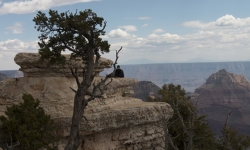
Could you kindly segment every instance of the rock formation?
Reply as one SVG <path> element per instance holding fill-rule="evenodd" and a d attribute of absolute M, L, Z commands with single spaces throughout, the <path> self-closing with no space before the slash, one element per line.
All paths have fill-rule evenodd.
<path fill-rule="evenodd" d="M 159 87 L 150 81 L 139 81 L 137 85 L 132 86 L 134 91 L 134 93 L 133 97 L 141 99 L 144 101 L 147 101 L 147 97 L 156 98 L 154 97 L 158 96 L 158 92 L 160 89 Z"/>
<path fill-rule="evenodd" d="M 146 102 L 142 102 L 142 100 L 132 97 L 133 93 L 133 90 L 131 86 L 137 83 L 136 79 L 126 78 L 114 78 L 107 90 L 101 99 L 96 99 L 90 102 L 85 112 L 85 116 L 87 120 L 82 119 L 81 131 L 82 143 L 80 149 L 90 150 L 141 149 L 164 149 L 164 134 L 162 126 L 162 119 L 168 119 L 172 116 L 173 111 L 169 105 L 165 103 Z M 49 114 L 60 123 L 63 130 L 62 132 L 64 137 L 59 144 L 59 149 L 63 149 L 67 141 L 69 134 L 71 120 L 73 109 L 73 100 L 74 94 L 70 89 L 70 87 L 76 89 L 76 84 L 74 79 L 70 74 L 69 67 L 78 67 L 80 70 L 83 64 L 79 59 L 72 61 L 67 58 L 65 65 L 58 66 L 56 65 L 49 67 L 39 61 L 39 55 L 32 53 L 21 53 L 16 55 L 15 60 L 16 63 L 21 66 L 20 70 L 24 72 L 24 77 L 16 79 L 7 79 L 0 82 L 0 115 L 3 115 L 7 105 L 8 106 L 21 102 L 22 93 L 32 94 L 34 98 L 40 99 L 40 104 L 45 110 Z M 95 70 L 98 74 L 102 69 L 111 67 L 112 61 L 102 58 L 99 67 Z M 95 81 L 101 80 L 104 77 L 96 76 Z"/>
<path fill-rule="evenodd" d="M 217 133 L 219 133 L 221 128 L 224 124 L 227 116 L 229 112 L 233 110 L 233 112 L 229 119 L 229 126 L 233 127 L 243 134 L 250 135 L 249 127 L 250 123 L 249 117 L 250 117 L 249 110 L 250 112 L 250 84 L 246 78 L 242 75 L 238 75 L 230 73 L 223 69 L 216 73 L 211 75 L 201 87 L 197 88 L 193 94 L 192 93 L 192 98 L 194 101 L 198 101 L 198 107 L 201 111 L 199 113 L 208 115 L 208 120 L 213 129 Z"/>

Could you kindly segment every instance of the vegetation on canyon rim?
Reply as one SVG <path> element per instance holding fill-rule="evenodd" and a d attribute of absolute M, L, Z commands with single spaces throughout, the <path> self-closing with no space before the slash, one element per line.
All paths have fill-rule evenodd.
<path fill-rule="evenodd" d="M 71 59 L 78 57 L 85 63 L 84 72 L 81 76 L 76 68 L 70 68 L 73 76 L 77 84 L 77 89 L 71 89 L 75 92 L 74 103 L 74 107 L 70 135 L 68 143 L 65 148 L 67 150 L 74 150 L 78 148 L 80 143 L 79 140 L 80 121 L 84 118 L 84 111 L 89 102 L 97 98 L 101 98 L 104 91 L 107 86 L 106 82 L 109 78 L 107 77 L 97 84 L 93 85 L 93 91 L 88 91 L 96 75 L 94 71 L 98 65 L 101 54 L 109 52 L 110 45 L 107 41 L 103 41 L 100 36 L 105 35 L 105 31 L 106 23 L 102 17 L 98 17 L 93 11 L 87 10 L 73 13 L 67 12 L 60 14 L 56 11 L 50 9 L 48 18 L 46 14 L 39 11 L 37 15 L 33 20 L 35 22 L 37 31 L 41 32 L 39 46 L 39 51 L 42 60 L 47 60 L 51 64 L 64 64 L 65 58 L 61 53 L 67 50 L 71 52 Z M 250 141 L 249 137 L 238 135 L 236 131 L 228 127 L 226 124 L 222 130 L 222 135 L 217 139 L 206 122 L 206 116 L 199 116 L 198 111 L 194 104 L 190 102 L 189 98 L 185 96 L 185 91 L 178 85 L 169 84 L 163 86 L 159 93 L 161 96 L 150 100 L 155 101 L 168 102 L 174 110 L 174 116 L 168 121 L 163 122 L 165 133 L 165 149 L 185 149 L 189 150 L 194 149 L 245 149 L 250 145 Z M 29 146 L 36 146 L 29 149 L 35 149 L 42 147 L 52 148 L 48 141 L 43 141 L 33 142 L 36 137 L 43 137 L 43 139 L 48 140 L 47 136 L 55 130 L 50 117 L 45 115 L 41 122 L 35 122 L 31 118 L 27 117 L 29 125 L 25 123 L 23 127 L 16 127 L 23 124 L 24 120 L 19 123 L 13 123 L 11 119 L 12 114 L 21 115 L 23 120 L 24 114 L 22 113 L 27 113 L 26 109 L 18 111 L 11 111 L 9 107 L 5 114 L 10 118 L 0 117 L 3 123 L 3 127 L 6 131 L 5 138 L 16 142 L 20 142 L 20 146 L 25 145 L 24 150 Z M 33 105 L 29 100 L 28 102 L 31 107 L 40 114 L 45 112 L 38 106 L 39 102 L 35 101 Z M 36 124 L 43 125 L 48 121 L 45 127 L 35 128 L 29 136 L 23 135 L 31 131 L 30 128 Z M 32 100 L 33 98 L 29 95 L 24 95 L 23 99 Z M 28 137 L 32 139 L 21 140 L 21 137 Z M 17 105 L 12 105 L 13 109 L 20 107 Z M 47 129 L 48 123 L 51 127 L 51 131 Z M 39 131 L 46 128 L 46 132 Z M 22 129 L 19 136 L 18 129 Z M 33 118 L 34 113 L 29 112 Z M 80 81 L 79 76 L 84 78 Z M 32 141 L 33 143 L 25 143 Z"/>
<path fill-rule="evenodd" d="M 229 118 L 229 115 L 225 123 L 221 134 L 218 139 L 210 127 L 207 123 L 205 115 L 201 116 L 198 115 L 198 111 L 196 106 L 197 105 L 190 101 L 190 97 L 185 97 L 186 93 L 184 89 L 182 89 L 180 85 L 175 86 L 174 84 L 167 84 L 169 85 L 164 84 L 158 92 L 159 96 L 155 98 L 148 97 L 148 101 L 152 101 L 165 102 L 171 105 L 174 111 L 174 115 L 168 122 L 166 121 L 163 122 L 163 125 L 165 133 L 165 149 L 174 150 L 182 149 L 183 150 L 192 150 L 199 149 L 212 150 L 216 149 L 225 150 L 242 150 L 250 147 L 250 137 L 238 134 L 237 131 L 229 127 L 228 127 L 227 123 Z"/>
<path fill-rule="evenodd" d="M 22 150 L 35 149 L 43 148 L 50 149 L 56 149 L 56 142 L 58 142 L 60 137 L 58 126 L 51 118 L 50 115 L 45 114 L 44 109 L 39 106 L 39 100 L 35 100 L 31 95 L 24 94 L 21 98 L 25 101 L 17 105 L 12 105 L 11 107 L 7 107 L 5 113 L 7 117 L 3 116 L 0 117 L 0 121 L 2 122 L 2 127 L 1 140 L 0 146 L 4 148 L 10 149 L 16 147 Z"/>

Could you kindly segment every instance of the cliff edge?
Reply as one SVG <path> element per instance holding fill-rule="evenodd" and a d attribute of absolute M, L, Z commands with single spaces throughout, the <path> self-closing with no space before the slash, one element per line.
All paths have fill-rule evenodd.
<path fill-rule="evenodd" d="M 133 92 L 132 86 L 138 82 L 134 79 L 128 78 L 114 78 L 111 84 L 109 84 L 108 89 L 101 99 L 96 99 L 90 102 L 84 114 L 88 121 L 82 119 L 81 132 L 80 134 L 82 143 L 79 149 L 89 149 L 93 150 L 108 149 L 164 149 L 164 134 L 162 126 L 163 118 L 168 119 L 173 116 L 173 111 L 169 105 L 165 103 L 145 102 L 136 98 L 132 98 Z M 21 102 L 22 93 L 31 94 L 35 98 L 40 100 L 40 104 L 45 110 L 49 114 L 61 124 L 63 130 L 62 132 L 64 137 L 60 142 L 59 149 L 64 149 L 69 133 L 72 114 L 74 93 L 70 89 L 70 87 L 76 89 L 75 79 L 70 74 L 69 66 L 76 66 L 81 70 L 83 63 L 79 60 L 75 60 L 72 62 L 68 58 L 65 66 L 56 66 L 56 65 L 49 67 L 39 61 L 39 55 L 34 53 L 21 53 L 16 55 L 15 60 L 17 64 L 21 66 L 20 70 L 24 72 L 24 77 L 16 79 L 6 79 L 0 82 L 0 115 L 3 115 L 7 105 L 10 106 Z M 112 61 L 104 58 L 102 58 L 99 67 L 94 71 L 97 73 L 101 72 L 104 68 L 110 68 L 112 64 Z M 100 80 L 105 77 L 96 76 L 95 81 Z"/>

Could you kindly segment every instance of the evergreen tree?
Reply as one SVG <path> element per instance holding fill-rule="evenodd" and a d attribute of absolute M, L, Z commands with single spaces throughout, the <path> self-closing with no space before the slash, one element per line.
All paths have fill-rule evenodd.
<path fill-rule="evenodd" d="M 194 104 L 190 102 L 190 98 L 185 96 L 186 94 L 184 89 L 182 89 L 180 85 L 176 86 L 172 84 L 167 84 L 169 85 L 164 84 L 158 92 L 160 96 L 155 98 L 156 99 L 149 98 L 149 101 L 156 101 L 169 103 L 172 107 L 174 111 L 173 117 L 169 120 L 167 124 L 164 124 L 168 129 L 165 134 L 166 136 L 166 144 L 165 142 L 166 149 L 175 150 L 179 149 L 184 150 L 198 149 L 215 150 L 215 137 L 210 128 L 205 120 L 206 116 L 198 116 L 198 112 Z"/>
<path fill-rule="evenodd" d="M 2 138 L 6 140 L 3 142 L 10 141 L 7 143 L 1 143 L 8 147 L 12 147 L 15 145 L 22 150 L 33 150 L 41 148 L 52 149 L 56 149 L 55 143 L 59 140 L 59 137 L 56 126 L 54 122 L 51 118 L 50 115 L 46 115 L 42 107 L 39 107 L 39 100 L 36 100 L 30 95 L 23 94 L 22 98 L 24 102 L 17 105 L 15 103 L 12 107 L 7 107 L 5 113 L 7 117 L 3 116 L 0 117 L 2 124 L 3 133 Z"/>
<path fill-rule="evenodd" d="M 89 102 L 97 98 L 101 98 L 106 88 L 109 83 L 105 83 L 109 79 L 107 75 L 105 79 L 104 79 L 98 83 L 94 84 L 92 89 L 90 89 L 95 76 L 98 75 L 93 71 L 98 68 L 99 62 L 101 55 L 110 51 L 110 45 L 108 41 L 102 40 L 101 36 L 105 35 L 106 21 L 91 10 L 87 9 L 88 10 L 72 13 L 71 12 L 57 13 L 59 12 L 51 9 L 48 13 L 48 17 L 40 11 L 38 13 L 33 20 L 36 26 L 35 27 L 41 34 L 39 37 L 40 41 L 38 44 L 40 48 L 38 53 L 41 54 L 41 58 L 47 60 L 51 63 L 63 64 L 66 58 L 60 54 L 64 51 L 68 51 L 71 52 L 71 60 L 77 57 L 80 58 L 85 65 L 82 69 L 83 70 L 83 74 L 78 73 L 77 69 L 73 65 L 70 69 L 76 81 L 77 89 L 71 89 L 75 92 L 73 113 L 71 126 L 69 139 L 67 144 L 65 148 L 67 150 L 77 150 L 80 144 L 80 125 L 82 120 L 84 116 L 84 111 Z M 79 78 L 80 75 L 83 78 Z"/>

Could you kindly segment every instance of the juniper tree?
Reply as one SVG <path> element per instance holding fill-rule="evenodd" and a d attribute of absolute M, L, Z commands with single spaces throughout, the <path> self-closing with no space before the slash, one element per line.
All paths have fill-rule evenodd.
<path fill-rule="evenodd" d="M 84 111 L 89 102 L 96 98 L 100 98 L 107 86 L 108 76 L 100 82 L 94 85 L 91 92 L 89 90 L 91 85 L 96 74 L 95 75 L 94 69 L 97 68 L 101 54 L 110 52 L 110 44 L 106 41 L 102 40 L 100 36 L 105 35 L 105 31 L 106 23 L 102 17 L 98 17 L 96 13 L 92 12 L 92 10 L 88 9 L 87 10 L 73 13 L 69 12 L 58 13 L 57 11 L 53 10 L 49 10 L 49 17 L 46 16 L 46 14 L 39 11 L 33 20 L 35 23 L 37 31 L 41 32 L 41 35 L 39 36 L 40 42 L 38 43 L 40 48 L 39 51 L 42 60 L 47 59 L 51 63 L 63 63 L 65 59 L 62 54 L 63 51 L 67 51 L 71 52 L 71 59 L 78 57 L 82 59 L 85 64 L 83 71 L 82 80 L 79 79 L 77 69 L 71 68 L 71 72 L 75 79 L 77 84 L 77 89 L 71 89 L 75 92 L 73 113 L 71 127 L 69 140 L 67 145 L 64 149 L 71 150 L 76 150 L 79 146 L 79 136 L 80 124 L 84 114 Z"/>

